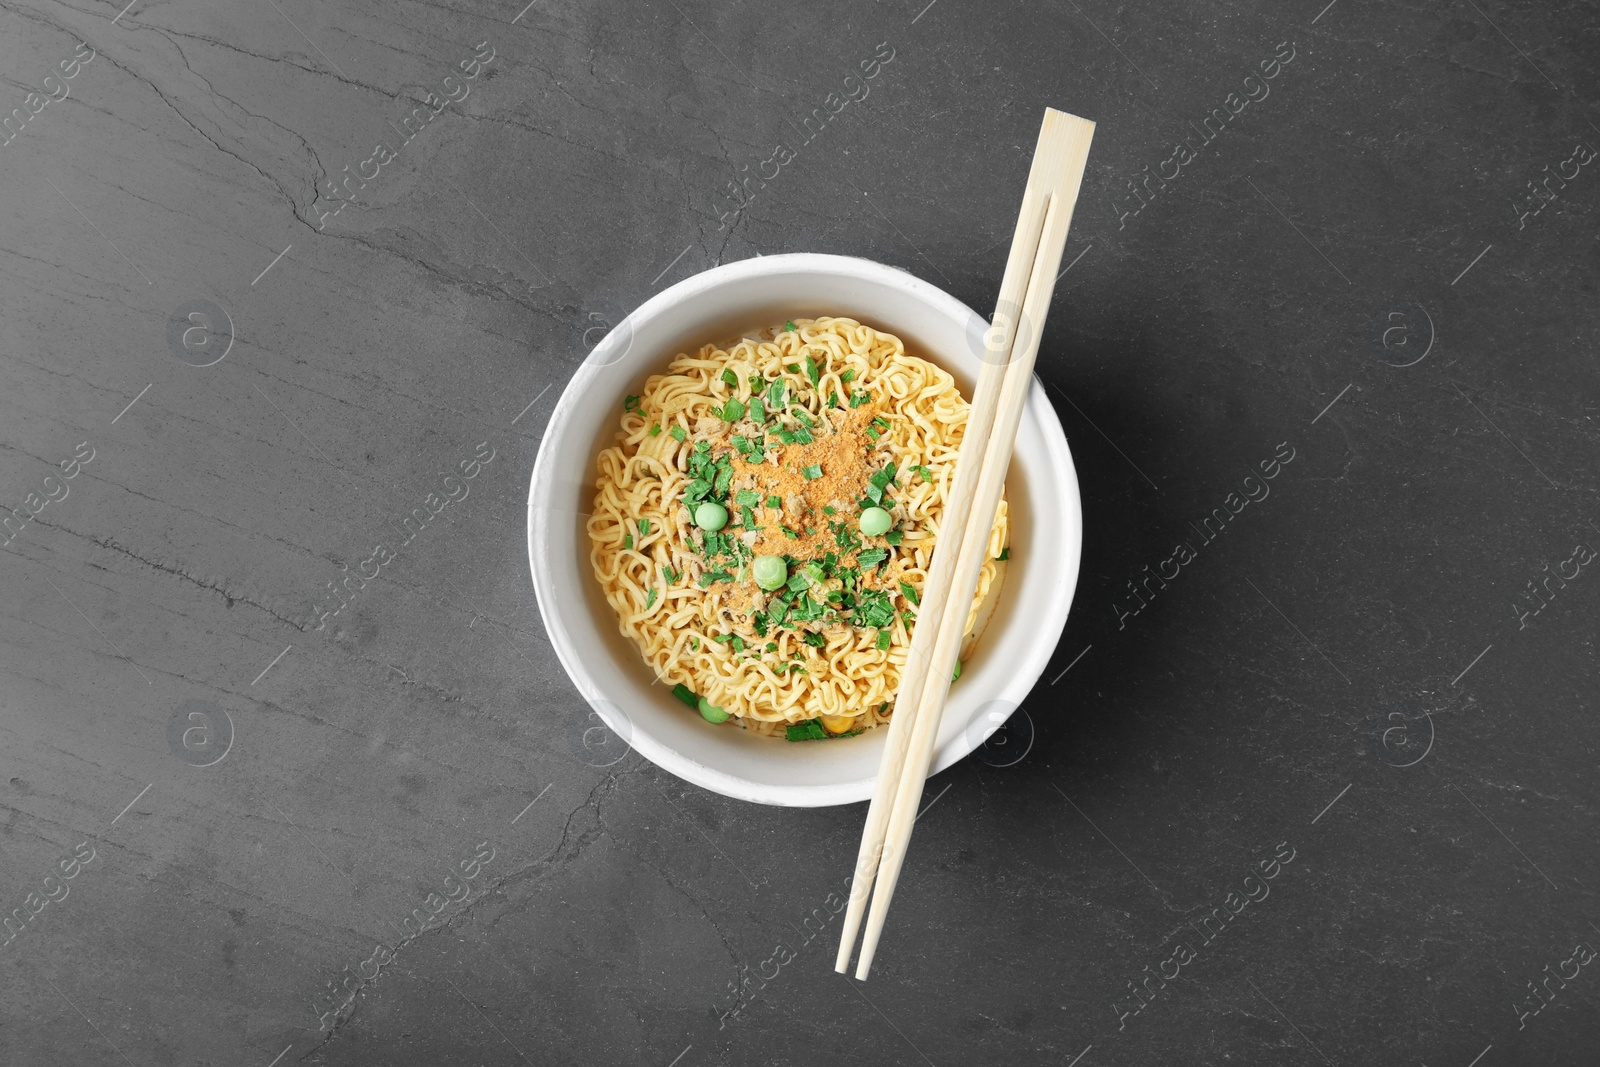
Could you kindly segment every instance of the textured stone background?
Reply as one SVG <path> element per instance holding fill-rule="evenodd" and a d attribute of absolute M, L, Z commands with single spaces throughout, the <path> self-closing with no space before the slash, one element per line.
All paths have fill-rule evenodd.
<path fill-rule="evenodd" d="M 0 158 L 0 503 L 22 509 L 0 560 L 0 894 L 17 930 L 0 952 L 0 1059 L 7 1064 L 1147 1064 L 1546 1064 L 1593 1059 L 1600 966 L 1563 981 L 1578 941 L 1597 945 L 1596 568 L 1530 588 L 1600 547 L 1596 475 L 1600 161 L 1576 162 L 1600 145 L 1594 6 L 1521 2 L 982 5 L 966 0 L 790 5 L 357 2 L 15 1 L 0 6 L 0 114 L 20 108 Z M 935 779 L 872 981 L 860 986 L 832 974 L 833 925 L 807 944 L 805 922 L 845 880 L 865 808 L 779 811 L 707 795 L 606 744 L 542 637 L 520 521 L 546 415 L 590 343 L 652 292 L 717 263 L 796 249 L 862 255 L 905 267 L 984 310 L 992 304 L 1042 107 L 1093 117 L 1099 128 L 1040 364 L 1080 464 L 1087 532 L 1082 580 L 1054 661 L 1008 739 Z M 493 461 L 336 616 L 332 591 L 481 442 Z M 893 60 L 741 210 L 728 196 L 882 45 Z M 428 94 L 469 83 L 336 217 L 324 183 L 356 171 Z M 1295 457 L 1213 544 L 1192 529 L 1285 441 Z M 1192 927 L 1277 850 L 1294 858 L 1210 944 Z M 1174 145 L 1261 84 L 1269 88 L 1166 183 Z M 1129 589 L 1185 538 L 1198 555 L 1142 608 Z M 1129 984 L 1161 969 L 1182 942 L 1196 955 L 1141 1011 Z M 188 342 L 168 343 L 168 317 L 209 301 Z M 485 41 L 495 56 L 471 83 L 443 82 Z M 403 921 L 466 890 L 420 935 Z M 777 942 L 796 956 L 764 982 Z M 1281 52 L 1271 82 L 1245 82 Z"/>

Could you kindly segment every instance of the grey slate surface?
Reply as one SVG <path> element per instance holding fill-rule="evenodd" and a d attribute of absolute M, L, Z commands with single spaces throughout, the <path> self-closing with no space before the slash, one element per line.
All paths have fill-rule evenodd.
<path fill-rule="evenodd" d="M 15 111 L 0 150 L 0 501 L 16 514 L 0 562 L 0 887 L 15 927 L 1 951 L 0 1060 L 7 1064 L 1151 1064 L 1559 1064 L 1592 1062 L 1600 982 L 1579 944 L 1597 945 L 1596 624 L 1597 333 L 1600 19 L 1592 5 L 1489 2 L 986 6 L 962 0 L 858 4 L 189 2 L 17 1 L 0 7 L 0 113 Z M 550 408 L 590 343 L 653 291 L 716 263 L 787 251 L 838 251 L 901 265 L 986 311 L 993 299 L 1043 106 L 1093 117 L 1099 129 L 1039 366 L 1074 447 L 1087 522 L 1082 582 L 1055 658 L 1009 740 L 934 779 L 873 980 L 853 989 L 832 972 L 831 894 L 843 888 L 864 809 L 769 810 L 710 795 L 604 744 L 544 639 L 520 528 L 529 470 Z M 474 454 L 493 457 L 386 561 L 372 551 Z M 1294 455 L 1269 484 L 1244 479 L 1283 448 Z M 381 576 L 335 599 L 364 562 Z"/>

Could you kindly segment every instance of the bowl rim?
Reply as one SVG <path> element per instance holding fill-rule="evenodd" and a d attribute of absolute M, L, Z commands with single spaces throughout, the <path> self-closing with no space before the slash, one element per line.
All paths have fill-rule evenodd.
<path fill-rule="evenodd" d="M 848 804 L 871 798 L 877 775 L 828 784 L 780 785 L 753 781 L 713 768 L 633 727 L 631 717 L 606 697 L 604 689 L 585 667 L 561 614 L 551 609 L 556 595 L 539 559 L 548 558 L 546 526 L 535 519 L 542 513 L 535 505 L 541 486 L 553 480 L 551 452 L 541 445 L 566 433 L 579 398 L 608 365 L 627 354 L 638 323 L 647 323 L 665 309 L 692 300 L 728 282 L 772 274 L 819 273 L 848 276 L 900 289 L 956 318 L 987 325 L 987 321 L 958 298 L 906 270 L 861 257 L 802 252 L 759 256 L 714 267 L 677 282 L 639 304 L 596 344 L 564 388 L 546 424 L 531 472 L 526 522 L 531 577 L 546 634 L 570 680 L 598 717 L 628 745 L 655 765 L 691 783 L 723 795 L 755 803 L 793 807 L 817 807 Z M 1038 619 L 1038 632 L 1052 634 L 1054 640 L 1032 644 L 989 703 L 1002 701 L 1020 710 L 1054 653 L 1078 587 L 1083 537 L 1081 499 L 1076 471 L 1064 431 L 1039 378 L 1034 375 L 1023 414 L 1037 420 L 1048 448 L 1047 465 L 1054 473 L 1047 487 L 1062 490 L 1060 502 L 1077 543 L 1054 546 L 1057 551 L 1071 551 L 1065 562 L 1066 594 L 1053 600 L 1049 616 Z M 927 777 L 938 774 L 980 747 L 1005 720 L 996 718 L 984 731 L 968 727 L 935 751 Z"/>

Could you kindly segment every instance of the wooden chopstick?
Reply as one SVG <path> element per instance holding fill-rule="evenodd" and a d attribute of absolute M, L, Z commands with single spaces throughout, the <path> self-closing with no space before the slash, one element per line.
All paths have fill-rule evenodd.
<path fill-rule="evenodd" d="M 858 854 L 835 970 L 845 973 L 880 861 L 883 842 L 901 772 L 904 767 L 929 661 L 938 637 L 936 625 L 914 627 L 901 679 Z M 981 454 L 992 428 L 1014 321 L 998 321 L 985 337 L 987 344 L 961 446 L 927 582 L 922 592 L 917 617 L 936 620 L 942 617 L 958 558 L 960 537 L 945 536 L 951 531 L 964 531 L 981 467 Z M 1044 204 L 1034 182 L 1039 166 L 1037 156 L 1024 195 L 1021 213 L 999 295 L 999 307 L 1020 308 L 1043 221 Z"/>
<path fill-rule="evenodd" d="M 1048 108 L 1044 117 L 985 356 L 974 397 L 922 602 L 861 846 L 836 969 L 845 971 L 866 898 L 876 882 L 856 977 L 866 979 L 907 848 L 950 683 L 1031 382 L 1038 346 L 1095 127 L 1092 122 Z M 863 870 L 876 859 L 876 876 Z"/>

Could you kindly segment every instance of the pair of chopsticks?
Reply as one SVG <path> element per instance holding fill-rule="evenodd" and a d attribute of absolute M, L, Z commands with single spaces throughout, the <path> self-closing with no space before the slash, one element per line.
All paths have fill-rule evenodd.
<path fill-rule="evenodd" d="M 870 896 L 872 901 L 855 978 L 867 977 L 906 852 L 960 646 L 1029 390 L 1039 343 L 1096 124 L 1053 109 L 1046 109 L 980 370 L 915 627 L 859 851 L 835 969 L 844 974 Z"/>

